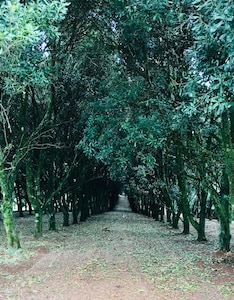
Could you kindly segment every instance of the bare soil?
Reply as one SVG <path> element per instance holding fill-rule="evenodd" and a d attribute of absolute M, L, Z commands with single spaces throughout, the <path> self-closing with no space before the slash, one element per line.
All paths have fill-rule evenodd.
<path fill-rule="evenodd" d="M 179 230 L 172 230 L 168 224 L 156 222 L 152 219 L 132 213 L 125 198 L 120 196 L 120 202 L 115 211 L 92 217 L 85 223 L 70 226 L 66 228 L 61 226 L 62 216 L 58 214 L 58 231 L 52 232 L 45 230 L 42 238 L 38 240 L 32 239 L 33 217 L 27 217 L 16 220 L 20 233 L 22 244 L 22 250 L 6 250 L 5 245 L 3 227 L 0 223 L 0 299 L 37 300 L 49 299 L 54 300 L 90 300 L 115 300 L 168 299 L 209 300 L 234 300 L 234 244 L 232 240 L 232 252 L 224 254 L 218 251 L 218 222 L 214 220 L 206 222 L 208 243 L 196 243 L 196 233 L 194 232 L 187 236 L 182 235 Z M 234 237 L 234 224 L 232 224 L 232 233 Z M 45 227 L 47 221 L 45 216 Z"/>

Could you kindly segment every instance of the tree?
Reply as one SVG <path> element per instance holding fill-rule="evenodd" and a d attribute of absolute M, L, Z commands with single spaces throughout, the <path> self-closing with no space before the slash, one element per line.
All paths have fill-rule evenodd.
<path fill-rule="evenodd" d="M 191 69 L 189 81 L 189 86 L 190 94 L 194 107 L 203 107 L 202 115 L 206 118 L 210 118 L 216 123 L 219 142 L 219 146 L 222 152 L 223 157 L 219 164 L 225 164 L 225 170 L 223 170 L 221 195 L 217 197 L 219 192 L 213 188 L 214 197 L 216 198 L 216 205 L 219 216 L 221 228 L 220 239 L 220 246 L 221 250 L 229 251 L 230 247 L 230 231 L 229 224 L 231 220 L 231 202 L 233 205 L 234 185 L 234 176 L 233 159 L 234 157 L 233 138 L 233 64 L 234 55 L 233 16 L 234 6 L 232 1 L 225 0 L 223 1 L 206 1 L 198 0 L 191 3 L 194 8 L 194 12 L 190 20 L 194 35 L 194 45 L 190 53 Z M 229 179 L 227 183 L 225 178 Z"/>

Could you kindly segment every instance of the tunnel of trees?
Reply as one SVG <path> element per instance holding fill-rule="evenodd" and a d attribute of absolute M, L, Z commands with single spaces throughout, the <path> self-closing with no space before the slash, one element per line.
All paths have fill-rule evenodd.
<path fill-rule="evenodd" d="M 230 226 L 234 201 L 234 71 L 234 4 L 232 0 L 174 0 L 170 1 L 152 0 L 72 0 L 4 1 L 0 0 L 0 163 L 1 213 L 9 247 L 21 247 L 14 223 L 13 210 L 16 206 L 20 216 L 24 216 L 26 210 L 35 216 L 35 237 L 42 236 L 42 216 L 45 212 L 49 217 L 49 229 L 56 229 L 56 212 L 63 212 L 64 227 L 70 225 L 69 215 L 72 211 L 73 223 L 85 221 L 90 215 L 112 210 L 117 202 L 120 191 L 126 191 L 132 211 L 147 215 L 159 221 L 169 222 L 173 228 L 178 228 L 179 219 L 183 220 L 183 233 L 188 234 L 192 225 L 196 230 L 198 241 L 206 241 L 205 222 L 207 218 L 218 218 L 220 225 L 220 250 L 230 251 Z"/>

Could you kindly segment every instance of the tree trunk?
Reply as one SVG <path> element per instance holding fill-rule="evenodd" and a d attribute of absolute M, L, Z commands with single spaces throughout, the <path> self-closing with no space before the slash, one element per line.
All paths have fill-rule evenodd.
<path fill-rule="evenodd" d="M 222 137 L 223 149 L 225 157 L 225 163 L 228 177 L 229 189 L 229 196 L 230 204 L 231 202 L 234 206 L 234 113 L 233 108 L 230 113 L 226 112 L 223 113 L 222 120 L 221 135 Z"/>
<path fill-rule="evenodd" d="M 220 250 L 225 252 L 229 252 L 230 250 L 230 242 L 231 238 L 230 229 L 230 224 L 229 220 L 225 219 L 220 220 Z"/>
<path fill-rule="evenodd" d="M 66 204 L 66 199 L 63 199 L 62 207 L 63 217 L 63 226 L 67 227 L 68 225 L 69 227 L 69 208 L 67 202 Z M 65 198 L 65 196 L 62 197 Z"/>
<path fill-rule="evenodd" d="M 88 198 L 87 195 L 83 194 L 80 199 L 80 211 L 81 213 L 80 218 L 80 222 L 82 222 L 86 221 L 89 216 Z"/>
<path fill-rule="evenodd" d="M 218 208 L 218 213 L 220 224 L 220 250 L 223 251 L 230 251 L 230 239 L 231 241 L 230 226 L 231 219 L 230 210 L 229 187 L 229 184 L 228 175 L 225 169 L 223 175 L 221 186 L 221 198 L 220 205 Z"/>
<path fill-rule="evenodd" d="M 7 238 L 8 247 L 11 247 L 20 248 L 20 243 L 17 231 L 16 232 L 13 217 L 13 198 L 12 198 L 14 187 L 14 182 L 12 178 L 11 178 L 13 174 L 7 173 L 5 172 L 7 172 L 1 165 L 0 174 L 0 181 L 1 191 L 3 198 L 2 207 L 2 211 L 4 226 Z"/>
<path fill-rule="evenodd" d="M 73 192 L 72 195 L 72 210 L 73 224 L 78 224 L 78 216 L 79 212 L 77 200 L 77 196 L 76 193 Z"/>
<path fill-rule="evenodd" d="M 207 241 L 205 233 L 205 229 L 206 213 L 206 209 L 207 195 L 206 191 L 202 188 L 201 187 L 200 200 L 200 207 L 201 205 L 200 214 L 199 222 L 198 235 L 198 241 Z"/>
<path fill-rule="evenodd" d="M 166 209 L 166 217 L 167 223 L 171 224 L 172 223 L 171 216 L 171 209 L 172 208 L 168 207 Z"/>
<path fill-rule="evenodd" d="M 230 112 L 225 111 L 222 116 L 221 130 L 222 144 L 224 154 L 225 158 L 225 164 L 226 168 L 224 171 L 221 189 L 221 196 L 220 207 L 218 207 L 217 214 L 218 212 L 220 223 L 220 251 L 230 251 L 230 241 L 231 237 L 230 230 L 230 224 L 232 217 L 232 204 L 234 204 L 234 151 L 233 146 L 234 140 L 234 133 L 233 129 L 234 119 L 234 112 L 228 113 Z"/>
<path fill-rule="evenodd" d="M 173 211 L 172 218 L 172 228 L 175 229 L 179 229 L 178 222 L 179 224 L 180 214 L 182 212 L 176 212 L 178 213 L 174 212 Z"/>
<path fill-rule="evenodd" d="M 55 205 L 53 199 L 51 199 L 51 201 L 47 203 L 46 207 L 46 211 L 49 217 L 49 230 L 54 231 L 56 230 L 56 226 L 55 211 Z"/>
<path fill-rule="evenodd" d="M 56 224 L 55 213 L 53 212 L 54 213 L 50 213 L 49 216 L 49 230 L 51 230 L 55 231 L 56 229 Z"/>
<path fill-rule="evenodd" d="M 35 212 L 34 227 L 34 237 L 37 238 L 41 237 L 42 235 L 42 211 L 40 209 L 36 209 Z"/>
<path fill-rule="evenodd" d="M 164 204 L 161 200 L 160 209 L 160 222 L 164 222 L 164 215 L 165 213 Z"/>
<path fill-rule="evenodd" d="M 186 235 L 190 233 L 190 225 L 189 220 L 187 216 L 187 213 L 183 213 L 184 220 L 183 221 L 183 227 L 184 225 L 183 234 L 184 234 Z"/>
<path fill-rule="evenodd" d="M 154 220 L 155 218 L 155 221 L 159 221 L 159 202 L 158 204 L 159 199 L 154 196 L 153 195 L 152 204 L 152 216 Z"/>
<path fill-rule="evenodd" d="M 17 200 L 18 211 L 19 213 L 19 217 L 24 217 L 23 210 L 23 205 L 22 196 L 20 190 L 20 185 L 18 181 L 18 179 L 15 183 L 15 196 Z"/>
<path fill-rule="evenodd" d="M 187 188 L 185 176 L 184 171 L 184 164 L 180 147 L 178 147 L 177 152 L 177 156 L 176 156 L 178 172 L 177 173 L 178 185 L 180 190 L 181 196 L 181 207 L 183 218 L 183 234 L 189 234 L 190 232 L 190 224 L 189 220 L 190 214 L 190 210 L 188 198 L 187 193 Z"/>
<path fill-rule="evenodd" d="M 38 238 L 42 236 L 42 210 L 39 199 L 38 200 L 39 194 L 39 189 L 40 187 L 35 188 L 34 186 L 32 170 L 32 166 L 29 159 L 26 165 L 26 186 L 27 196 L 30 203 L 31 203 L 35 213 L 35 217 L 34 236 L 36 238 Z M 39 180 L 37 180 L 36 184 L 39 184 Z"/>

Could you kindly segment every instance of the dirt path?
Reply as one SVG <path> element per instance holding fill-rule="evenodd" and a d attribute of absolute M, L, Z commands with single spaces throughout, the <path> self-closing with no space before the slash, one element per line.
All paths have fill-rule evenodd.
<path fill-rule="evenodd" d="M 209 244 L 199 244 L 194 242 L 195 236 L 191 235 L 187 237 L 183 236 L 176 231 L 170 230 L 166 224 L 158 223 L 151 219 L 131 212 L 125 200 L 122 196 L 116 211 L 93 217 L 83 224 L 62 228 L 57 232 L 45 232 L 44 237 L 39 241 L 32 239 L 28 242 L 28 232 L 25 232 L 25 219 L 19 225 L 23 242 L 24 250 L 10 253 L 0 249 L 0 299 L 37 300 L 49 299 L 54 300 L 88 300 L 95 299 L 108 300 L 155 299 L 162 300 L 167 299 L 211 300 L 234 299 L 234 270 L 231 264 L 231 256 L 219 257 L 215 251 L 217 241 L 213 234 L 217 230 L 215 221 L 207 221 Z M 33 219 L 29 219 L 27 230 L 29 231 L 30 225 Z M 8 263 L 3 263 L 8 259 Z"/>

